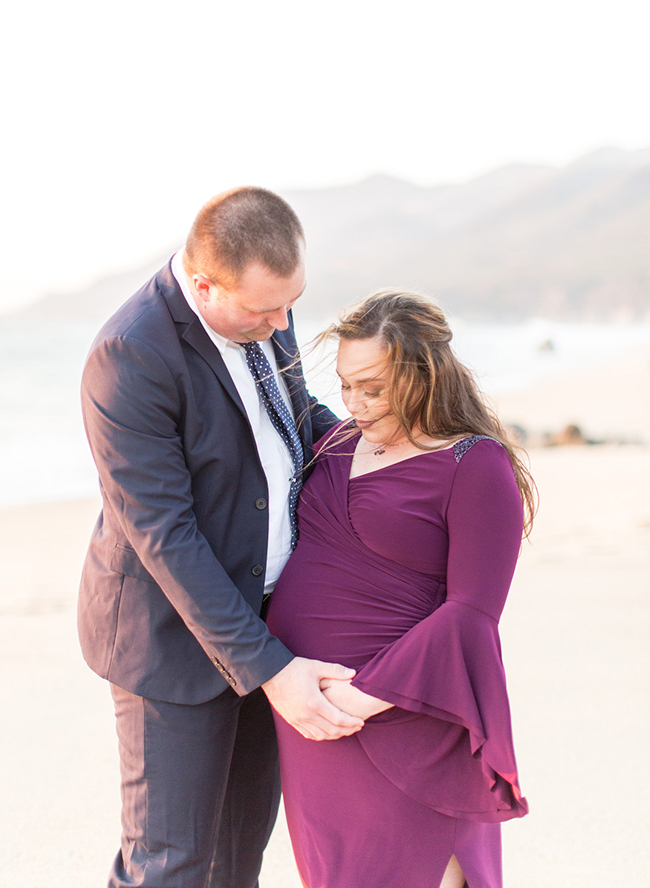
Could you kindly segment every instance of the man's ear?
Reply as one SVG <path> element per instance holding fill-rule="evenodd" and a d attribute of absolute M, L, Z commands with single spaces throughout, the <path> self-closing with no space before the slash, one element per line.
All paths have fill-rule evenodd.
<path fill-rule="evenodd" d="M 210 279 L 205 275 L 201 273 L 197 273 L 192 276 L 192 282 L 195 293 L 202 302 L 207 303 L 210 301 L 210 290 L 212 283 Z"/>

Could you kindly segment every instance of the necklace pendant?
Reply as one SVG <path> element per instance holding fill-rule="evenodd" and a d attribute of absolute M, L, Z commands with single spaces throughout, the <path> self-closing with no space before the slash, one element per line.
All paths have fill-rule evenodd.
<path fill-rule="evenodd" d="M 378 448 L 378 449 L 373 451 L 373 452 L 375 456 L 379 456 L 385 453 L 385 448 Z"/>

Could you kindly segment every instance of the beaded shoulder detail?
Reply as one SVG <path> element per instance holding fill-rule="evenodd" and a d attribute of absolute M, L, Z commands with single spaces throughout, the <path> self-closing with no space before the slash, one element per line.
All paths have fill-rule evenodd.
<path fill-rule="evenodd" d="M 474 435 L 456 442 L 453 446 L 453 454 L 457 463 L 459 463 L 465 454 L 477 443 L 482 440 L 496 440 L 486 435 Z"/>

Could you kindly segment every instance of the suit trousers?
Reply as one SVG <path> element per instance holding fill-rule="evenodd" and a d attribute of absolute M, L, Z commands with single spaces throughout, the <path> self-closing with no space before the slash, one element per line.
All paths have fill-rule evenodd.
<path fill-rule="evenodd" d="M 143 698 L 111 685 L 115 705 L 122 781 L 122 843 L 111 871 L 108 888 L 257 888 L 262 856 L 276 819 L 280 797 L 280 783 L 276 739 L 271 708 L 261 688 L 242 698 L 229 688 L 216 698 L 199 705 L 182 705 Z"/>

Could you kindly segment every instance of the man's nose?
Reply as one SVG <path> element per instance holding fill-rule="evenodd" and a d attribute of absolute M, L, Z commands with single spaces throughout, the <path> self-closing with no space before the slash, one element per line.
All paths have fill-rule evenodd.
<path fill-rule="evenodd" d="M 288 313 L 286 308 L 283 307 L 267 316 L 267 322 L 272 325 L 275 329 L 283 331 L 287 329 L 289 324 L 288 319 Z"/>

